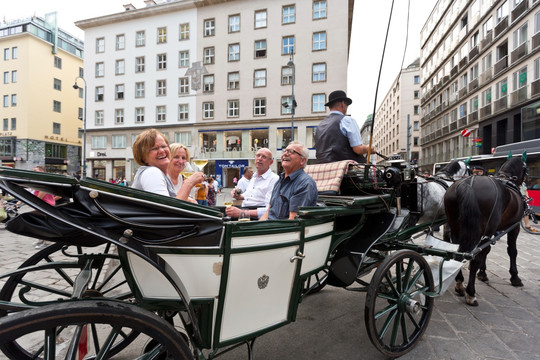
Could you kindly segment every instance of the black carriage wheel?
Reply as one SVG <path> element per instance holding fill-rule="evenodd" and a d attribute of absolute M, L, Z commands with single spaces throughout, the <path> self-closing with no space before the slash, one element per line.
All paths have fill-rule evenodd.
<path fill-rule="evenodd" d="M 306 295 L 314 294 L 318 292 L 324 288 L 327 284 L 328 278 L 328 268 L 324 268 L 318 272 L 311 275 L 305 280 L 303 285 L 302 294 L 308 294 Z"/>
<path fill-rule="evenodd" d="M 377 269 L 368 288 L 365 307 L 365 321 L 367 332 L 372 343 L 381 353 L 392 358 L 401 356 L 413 348 L 421 337 L 428 325 L 433 306 L 433 297 L 427 296 L 425 292 L 433 292 L 434 284 L 431 270 L 424 257 L 411 250 L 401 250 L 387 256 Z"/>
<path fill-rule="evenodd" d="M 26 260 L 20 267 L 41 266 L 36 269 L 32 269 L 9 277 L 0 291 L 0 300 L 34 306 L 42 306 L 60 301 L 69 300 L 73 293 L 73 287 L 76 276 L 80 273 L 82 268 L 91 261 L 92 275 L 86 292 L 81 297 L 104 297 L 117 300 L 126 300 L 133 297 L 127 285 L 119 263 L 115 261 L 111 263 L 111 257 L 115 256 L 114 252 L 109 245 L 93 248 L 82 248 L 75 245 L 65 249 L 63 244 L 54 243 L 39 251 Z M 31 351 L 23 344 L 15 343 L 11 344 L 11 353 L 19 360 L 25 360 L 36 359 Z M 119 351 L 137 337 L 138 332 L 130 332 L 125 335 L 122 341 L 116 342 L 111 352 Z M 84 257 L 66 256 L 63 251 L 73 255 L 87 254 Z M 6 311 L 0 309 L 0 317 L 7 316 Z M 89 360 L 95 357 L 88 357 Z"/>
<path fill-rule="evenodd" d="M 151 312 L 132 304 L 105 300 L 81 300 L 65 303 L 59 303 L 23 311 L 0 319 L 0 345 L 8 358 L 19 360 L 17 352 L 11 353 L 12 345 L 16 343 L 24 343 L 45 360 L 62 359 L 75 359 L 87 352 L 85 359 L 90 355 L 103 359 L 108 359 L 114 355 L 111 350 L 115 342 L 120 341 L 126 333 L 140 332 L 140 341 L 134 342 L 122 350 L 120 358 L 169 359 L 182 360 L 194 359 L 183 337 L 168 322 Z M 97 339 L 100 346 L 96 346 Z"/>
<path fill-rule="evenodd" d="M 531 234 L 536 235 L 540 235 L 540 216 L 538 216 L 534 214 L 527 214 L 527 213 L 522 217 L 521 222 L 521 226 L 523 230 Z M 528 227 L 526 226 L 524 221 L 525 217 L 529 217 L 529 225 Z"/>

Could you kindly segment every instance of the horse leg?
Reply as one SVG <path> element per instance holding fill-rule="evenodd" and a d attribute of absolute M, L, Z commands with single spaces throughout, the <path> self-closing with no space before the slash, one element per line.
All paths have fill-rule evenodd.
<path fill-rule="evenodd" d="M 450 228 L 448 224 L 447 224 L 445 224 L 443 228 L 443 241 L 451 243 Z"/>
<path fill-rule="evenodd" d="M 456 283 L 455 286 L 455 291 L 457 295 L 462 297 L 465 296 L 465 288 L 463 284 L 464 280 L 464 277 L 461 270 L 460 269 L 455 278 Z"/>
<path fill-rule="evenodd" d="M 524 285 L 518 275 L 516 260 L 517 256 L 517 248 L 516 244 L 519 231 L 519 227 L 517 227 L 507 234 L 507 252 L 509 256 L 510 260 L 510 267 L 509 271 L 511 276 L 510 281 L 513 286 L 520 287 Z"/>
<path fill-rule="evenodd" d="M 477 277 L 480 281 L 484 282 L 488 282 L 489 280 L 487 276 L 486 269 L 487 256 L 491 250 L 491 246 L 489 246 L 484 250 L 486 251 L 485 256 L 481 259 L 483 260 L 480 265 L 478 273 L 477 272 Z"/>
<path fill-rule="evenodd" d="M 466 303 L 471 306 L 478 306 L 478 302 L 475 296 L 475 281 L 477 272 L 481 268 L 482 264 L 485 264 L 487 255 L 490 247 L 486 247 L 479 254 L 475 256 L 475 258 L 471 260 L 470 265 L 469 281 L 466 290 Z"/>

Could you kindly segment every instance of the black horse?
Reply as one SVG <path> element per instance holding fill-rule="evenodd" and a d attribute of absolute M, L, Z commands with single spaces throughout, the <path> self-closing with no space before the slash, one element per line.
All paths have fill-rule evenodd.
<path fill-rule="evenodd" d="M 482 243 L 487 241 L 498 231 L 507 231 L 507 249 L 510 259 L 511 284 L 518 287 L 523 285 L 518 275 L 516 264 L 517 251 L 516 242 L 520 230 L 519 223 L 524 211 L 524 202 L 518 188 L 526 175 L 526 152 L 521 158 L 517 157 L 509 159 L 503 164 L 495 177 L 481 176 L 473 176 L 455 182 L 447 191 L 444 198 L 445 211 L 451 232 L 451 239 L 453 243 L 459 244 L 459 251 L 470 252 Z M 460 271 L 456 277 L 456 292 L 461 295 L 465 295 L 467 304 L 474 306 L 478 305 L 475 295 L 475 277 L 478 270 L 485 266 L 486 257 L 490 250 L 490 246 L 486 246 L 471 262 L 468 286 L 464 292 L 463 285 L 464 276 Z"/>

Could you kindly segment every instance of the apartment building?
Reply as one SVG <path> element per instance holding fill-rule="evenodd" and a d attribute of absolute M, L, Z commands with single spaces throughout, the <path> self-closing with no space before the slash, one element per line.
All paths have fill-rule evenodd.
<path fill-rule="evenodd" d="M 89 146 L 87 156 L 90 175 L 103 179 L 122 177 L 132 178 L 137 166 L 133 161 L 131 145 L 143 128 L 158 127 L 171 141 L 184 143 L 195 157 L 205 157 L 210 160 L 205 172 L 222 177 L 225 186 L 231 185 L 234 177 L 238 178 L 243 167 L 253 164 L 255 152 L 262 147 L 268 147 L 276 156 L 275 169 L 279 167 L 280 150 L 293 138 L 291 130 L 294 126 L 294 139 L 310 147 L 310 158 L 315 156 L 313 136 L 316 125 L 328 114 L 324 105 L 330 91 L 347 88 L 347 67 L 354 0 L 301 0 L 296 2 L 252 0 L 209 1 L 193 0 L 158 2 L 149 0 L 143 9 L 126 4 L 124 12 L 76 22 L 77 26 L 85 31 L 85 68 L 89 94 L 87 107 Z"/>
<path fill-rule="evenodd" d="M 421 32 L 421 53 L 422 81 L 421 104 L 422 118 L 421 123 L 422 167 L 427 170 L 431 169 L 433 163 L 456 157 L 490 153 L 495 146 L 540 137 L 540 126 L 538 113 L 540 92 L 540 0 L 439 0 Z M 468 138 L 461 134 L 465 129 L 472 134 Z"/>
<path fill-rule="evenodd" d="M 374 129 L 373 130 L 373 143 L 378 152 L 389 156 L 393 154 L 397 154 L 401 155 L 403 159 L 413 164 L 418 162 L 420 151 L 419 141 L 420 135 L 420 68 L 418 59 L 411 64 L 406 68 L 402 69 L 392 84 L 376 112 Z"/>
<path fill-rule="evenodd" d="M 82 92 L 75 91 L 72 86 L 76 77 L 83 75 L 83 62 L 82 57 L 83 43 L 56 26 L 56 13 L 46 14 L 46 19 L 36 17 L 5 22 L 0 25 L 0 47 L 3 57 L 0 61 L 0 72 L 3 77 L 0 89 L 3 101 L 0 111 L 1 128 L 0 135 L 0 158 L 2 165 L 31 170 L 37 165 L 45 166 L 47 171 L 72 174 L 80 171 L 81 160 L 81 137 L 78 132 L 82 125 Z"/>

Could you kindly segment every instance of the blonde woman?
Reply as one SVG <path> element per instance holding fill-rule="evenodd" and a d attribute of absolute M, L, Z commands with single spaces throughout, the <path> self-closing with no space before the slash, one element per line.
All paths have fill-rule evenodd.
<path fill-rule="evenodd" d="M 197 203 L 194 199 L 188 197 L 192 188 L 197 184 L 196 180 L 198 176 L 193 175 L 188 178 L 184 179 L 182 175 L 182 172 L 190 161 L 190 154 L 187 147 L 179 143 L 174 143 L 170 145 L 170 162 L 168 168 L 168 175 L 174 187 L 176 194 L 181 193 L 188 200 L 192 202 Z"/>

